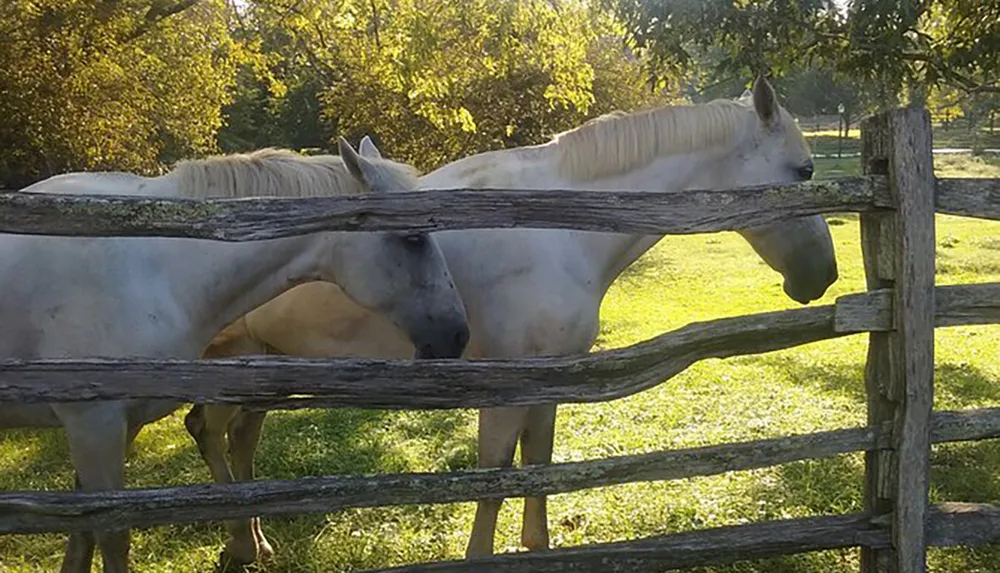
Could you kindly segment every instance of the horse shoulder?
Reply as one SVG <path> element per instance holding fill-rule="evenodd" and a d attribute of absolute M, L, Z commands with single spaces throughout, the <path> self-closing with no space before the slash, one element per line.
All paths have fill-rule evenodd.
<path fill-rule="evenodd" d="M 494 242 L 485 237 L 467 242 L 463 248 L 453 243 L 445 253 L 458 289 L 467 307 L 472 331 L 469 354 L 476 357 L 507 357 L 557 355 L 587 351 L 596 337 L 601 293 L 592 280 L 587 280 L 585 270 L 572 263 L 573 250 L 558 248 L 559 232 L 548 238 L 546 230 L 534 233 L 492 231 Z M 504 232 L 510 235 L 505 241 L 499 238 Z"/>

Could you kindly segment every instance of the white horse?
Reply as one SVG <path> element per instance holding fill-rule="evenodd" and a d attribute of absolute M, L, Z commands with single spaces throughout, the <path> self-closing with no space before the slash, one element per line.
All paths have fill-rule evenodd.
<path fill-rule="evenodd" d="M 418 357 L 459 357 L 468 340 L 467 316 L 435 239 L 422 234 L 327 232 L 282 239 L 242 243 L 160 238 L 77 238 L 5 235 L 0 238 L 0 354 L 13 358 L 61 358 L 99 356 L 197 359 L 222 329 L 241 316 L 297 284 L 318 280 L 333 282 L 356 303 L 390 320 L 418 349 Z M 164 177 L 148 178 L 125 174 L 69 174 L 36 184 L 25 191 L 200 197 L 280 195 L 360 194 L 412 189 L 418 185 L 414 169 L 376 157 L 362 158 L 342 139 L 341 157 L 302 157 L 290 152 L 272 150 L 184 163 Z M 0 427 L 65 427 L 79 488 L 90 491 L 122 488 L 126 448 L 142 425 L 163 417 L 181 405 L 169 400 L 130 400 L 29 405 L 0 404 Z M 128 571 L 128 530 L 71 535 L 62 567 L 63 572 L 89 572 L 96 539 L 103 553 L 104 572 L 117 573 Z"/>
<path fill-rule="evenodd" d="M 505 188 L 673 191 L 793 182 L 809 179 L 814 171 L 810 151 L 793 118 L 777 103 L 771 85 L 759 77 L 752 90 L 738 100 L 721 100 L 702 105 L 665 107 L 631 114 L 614 113 L 591 121 L 542 145 L 480 154 L 451 163 L 421 178 L 421 188 Z M 472 336 L 465 356 L 480 358 L 511 358 L 586 353 L 597 338 L 600 301 L 616 277 L 662 237 L 656 236 L 536 229 L 464 230 L 435 233 L 468 311 Z M 405 357 L 413 348 L 386 318 L 359 307 L 334 285 L 314 283 L 291 290 L 233 324 L 209 351 L 214 356 L 234 355 L 266 345 L 288 355 L 317 357 L 330 356 Z M 760 256 L 784 277 L 784 292 L 803 304 L 820 297 L 838 276 L 830 232 L 822 216 L 810 216 L 740 232 Z M 478 463 L 480 467 L 510 466 L 519 438 L 523 464 L 545 464 L 551 461 L 556 405 L 480 410 Z M 199 443 L 214 442 L 218 451 L 228 424 L 230 449 L 238 479 L 251 479 L 253 448 L 257 445 L 264 413 L 227 411 L 217 417 L 208 406 L 191 410 L 187 422 Z M 491 554 L 500 499 L 480 501 L 467 551 L 469 557 Z M 531 550 L 549 547 L 545 497 L 526 499 L 521 542 Z M 253 537 L 230 539 L 226 548 L 254 556 Z M 225 467 L 221 453 L 211 465 Z M 369 149 L 372 143 L 366 137 L 360 149 Z M 264 539 L 256 526 L 257 541 Z"/>

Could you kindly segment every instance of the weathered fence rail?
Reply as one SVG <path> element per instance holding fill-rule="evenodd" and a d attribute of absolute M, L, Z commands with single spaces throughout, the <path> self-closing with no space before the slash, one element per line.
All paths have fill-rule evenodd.
<path fill-rule="evenodd" d="M 663 193 L 636 191 L 611 192 L 480 190 L 419 191 L 408 194 L 405 202 L 393 195 L 380 195 L 291 199 L 277 198 L 208 200 L 0 193 L 0 232 L 73 236 L 159 236 L 231 241 L 270 239 L 323 231 L 438 230 L 469 228 L 539 227 L 634 233 L 686 234 L 733 230 L 769 223 L 785 217 L 836 212 L 863 212 L 890 208 L 887 178 L 876 175 L 766 187 L 750 187 L 733 190 Z M 1000 180 L 957 178 L 937 181 L 936 204 L 940 213 L 1000 220 Z"/>
<path fill-rule="evenodd" d="M 13 194 L 0 194 L 0 232 L 76 236 L 167 236 L 232 241 L 258 240 L 321 231 L 438 230 L 465 228 L 543 227 L 638 233 L 677 234 L 738 230 L 793 216 L 841 212 L 860 212 L 868 292 L 842 297 L 833 305 L 700 322 L 624 349 L 585 355 L 526 360 L 454 361 L 261 359 L 193 361 L 86 359 L 0 362 L 0 402 L 73 401 L 139 397 L 242 404 L 260 408 L 353 407 L 426 409 L 614 400 L 658 385 L 699 360 L 771 351 L 860 332 L 871 333 L 865 378 L 869 413 L 866 427 L 548 466 L 446 473 L 335 477 L 91 493 L 13 492 L 0 494 L 0 534 L 137 526 L 414 503 L 437 503 L 561 493 L 616 484 L 717 474 L 858 451 L 866 453 L 865 513 L 777 521 L 551 551 L 402 567 L 399 572 L 490 571 L 657 571 L 823 549 L 861 546 L 863 572 L 918 573 L 924 571 L 927 545 L 979 544 L 1000 540 L 1000 507 L 986 504 L 928 504 L 929 449 L 932 443 L 1000 437 L 1000 409 L 933 413 L 933 328 L 943 326 L 1000 323 L 1000 284 L 934 287 L 934 212 L 1000 220 L 1000 180 L 933 179 L 928 115 L 921 110 L 899 110 L 871 118 L 863 124 L 863 177 L 780 186 L 680 193 L 532 191 L 424 191 L 401 196 L 205 201 Z"/>
<path fill-rule="evenodd" d="M 770 223 L 789 216 L 845 212 L 865 212 L 889 209 L 892 204 L 886 176 L 873 175 L 775 186 L 655 194 L 643 191 L 600 191 L 437 190 L 409 192 L 403 202 L 398 195 L 368 195 L 343 197 L 228 199 L 169 199 L 0 192 L 0 233 L 35 234 L 69 236 L 162 236 L 239 242 L 292 236 L 323 231 L 381 231 L 532 227 L 631 233 L 687 234 L 734 230 Z M 935 203 L 938 213 L 1000 220 L 1000 179 L 950 178 L 936 181 Z"/>
<path fill-rule="evenodd" d="M 146 526 L 267 515 L 325 513 L 348 508 L 414 504 L 450 503 L 482 499 L 565 493 L 585 489 L 636 482 L 671 480 L 767 467 L 790 462 L 891 447 L 892 427 L 887 423 L 879 427 L 858 427 L 753 441 L 515 469 L 496 469 L 433 473 L 366 476 L 345 476 L 128 490 L 96 493 L 58 492 L 13 492 L 0 494 L 0 533 L 28 533 L 96 529 L 112 526 Z M 1000 407 L 973 411 L 937 412 L 933 418 L 931 438 L 934 443 L 1000 438 Z"/>
<path fill-rule="evenodd" d="M 440 230 L 471 228 L 539 227 L 612 232 L 683 234 L 731 230 L 771 223 L 786 217 L 844 211 L 865 211 L 890 206 L 885 178 L 875 176 L 730 190 L 663 193 L 636 191 L 601 191 L 437 190 L 408 193 L 403 201 L 397 194 L 285 199 L 281 198 L 204 200 L 10 193 L 0 195 L 0 232 L 81 236 L 162 236 L 234 241 L 270 239 L 323 231 Z"/>
<path fill-rule="evenodd" d="M 892 301 L 888 290 L 844 296 L 833 305 L 756 314 L 695 323 L 625 348 L 566 357 L 511 360 L 405 360 L 265 358 L 195 360 L 88 359 L 70 360 L 0 360 L 0 401 L 19 402 L 83 401 L 100 399 L 151 398 L 206 403 L 239 403 L 258 408 L 289 409 L 316 407 L 351 407 L 393 409 L 440 409 L 607 401 L 632 395 L 669 380 L 699 360 L 768 352 L 860 332 L 891 330 Z M 937 325 L 941 326 L 1000 323 L 1000 283 L 938 287 Z"/>
<path fill-rule="evenodd" d="M 851 514 L 790 519 L 651 537 L 634 541 L 577 547 L 544 552 L 522 553 L 463 561 L 451 561 L 374 570 L 367 573 L 445 573 L 474 571 L 488 573 L 566 572 L 581 573 L 603 573 L 610 570 L 650 573 L 694 567 L 724 565 L 739 561 L 814 551 L 859 546 L 870 549 L 887 549 L 894 546 L 890 534 L 880 519 L 864 512 Z M 934 546 L 979 545 L 1000 540 L 1000 506 L 985 504 L 946 503 L 929 507 L 927 514 L 927 541 Z"/>

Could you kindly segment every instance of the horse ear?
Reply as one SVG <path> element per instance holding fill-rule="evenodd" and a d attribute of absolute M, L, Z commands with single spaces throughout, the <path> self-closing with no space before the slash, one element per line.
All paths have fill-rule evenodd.
<path fill-rule="evenodd" d="M 775 125 L 780 117 L 775 93 L 769 82 L 765 79 L 763 73 L 756 78 L 753 88 L 753 101 L 754 107 L 758 116 L 765 125 L 770 127 Z"/>
<path fill-rule="evenodd" d="M 338 152 L 349 172 L 357 179 L 362 182 L 366 180 L 360 164 L 365 160 L 360 157 L 348 141 L 343 136 L 338 136 Z"/>
<path fill-rule="evenodd" d="M 364 157 L 374 159 L 381 159 L 382 155 L 368 135 L 365 135 L 361 141 L 358 150 L 361 156 Z"/>
<path fill-rule="evenodd" d="M 376 168 L 363 157 L 358 154 L 351 145 L 343 136 L 338 137 L 338 150 L 343 161 L 349 172 L 361 183 L 369 189 L 374 189 L 377 185 L 378 174 Z"/>
<path fill-rule="evenodd" d="M 752 97 L 753 96 L 753 92 L 749 89 L 745 89 L 741 96 L 737 99 L 742 100 L 746 100 Z"/>

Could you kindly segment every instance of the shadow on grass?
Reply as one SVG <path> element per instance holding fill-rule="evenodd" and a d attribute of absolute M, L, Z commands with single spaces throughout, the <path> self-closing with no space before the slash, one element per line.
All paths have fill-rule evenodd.
<path fill-rule="evenodd" d="M 935 367 L 935 389 L 938 399 L 946 397 L 949 403 L 949 408 L 959 408 L 974 407 L 985 402 L 1000 402 L 1000 381 L 976 366 L 966 364 L 946 363 L 938 362 Z"/>
<path fill-rule="evenodd" d="M 776 520 L 796 516 L 846 513 L 860 511 L 862 494 L 863 466 L 860 454 L 791 463 L 776 467 L 773 472 L 768 472 L 768 478 L 757 481 L 748 494 L 749 499 L 758 500 L 761 510 L 755 521 Z M 857 571 L 858 548 L 819 552 L 737 563 L 727 567 L 701 570 L 705 573 L 711 571 L 721 573 L 817 573 Z"/>
<path fill-rule="evenodd" d="M 862 511 L 863 504 L 864 456 L 860 453 L 784 464 L 764 473 L 747 492 L 747 498 L 757 501 L 761 508 L 754 521 L 780 519 L 789 516 L 835 514 Z M 935 445 L 931 459 L 931 503 L 949 501 L 1000 503 L 1000 440 Z M 704 572 L 811 573 L 857 570 L 858 549 L 850 549 L 738 563 L 727 567 L 695 570 Z M 938 364 L 936 386 L 948 394 L 952 402 L 962 405 L 1000 399 L 1000 384 L 975 367 L 952 364 Z M 849 393 L 853 398 L 864 401 L 861 365 L 834 369 L 823 367 L 797 367 L 794 360 L 763 358 L 774 367 L 780 368 L 793 380 L 808 384 L 818 384 L 827 390 Z M 973 571 L 980 573 L 1000 573 L 1000 545 L 977 548 L 932 549 L 929 559 L 929 570 L 942 572 Z"/>
<path fill-rule="evenodd" d="M 0 431 L 0 446 L 7 447 L 6 442 L 27 444 L 28 453 L 24 457 L 19 456 L 15 463 L 4 463 L 0 468 L 0 490 L 64 490 L 73 488 L 73 474 L 69 459 L 69 453 L 64 431 L 60 429 L 50 429 L 28 430 L 17 429 Z"/>
<path fill-rule="evenodd" d="M 772 507 L 780 510 L 772 513 L 765 511 L 755 520 L 781 519 L 783 512 L 791 510 L 797 515 L 835 514 L 862 511 L 863 456 L 859 453 L 846 456 L 797 462 L 778 467 L 747 494 L 764 508 Z M 975 443 L 944 444 L 935 446 L 931 461 L 931 503 L 946 501 L 1000 503 L 1000 484 L 996 477 L 1000 462 L 1000 441 L 989 440 Z M 858 549 L 848 549 L 737 563 L 727 567 L 695 570 L 716 573 L 818 573 L 857 571 Z M 1000 573 L 1000 544 L 975 548 L 931 549 L 928 570 L 948 573 L 963 571 L 982 573 Z"/>
<path fill-rule="evenodd" d="M 22 443 L 28 451 L 26 455 L 19 455 L 13 460 L 5 460 L 0 469 L 0 491 L 53 490 L 67 490 L 73 488 L 73 477 L 64 433 L 60 429 L 28 430 L 0 430 L 0 447 L 5 449 L 13 445 L 14 450 L 19 450 Z M 39 535 L 0 535 L 0 571 L 6 571 L 5 565 L 12 567 L 11 571 L 46 571 L 58 569 L 67 538 L 59 533 Z"/>
<path fill-rule="evenodd" d="M 399 413 L 371 410 L 312 410 L 269 416 L 259 454 L 258 477 L 288 479 L 309 475 L 363 474 L 421 471 L 447 471 L 474 467 L 476 454 L 475 434 L 468 432 L 469 413 L 449 410 Z M 303 561 L 312 559 L 336 570 L 348 570 L 384 566 L 389 555 L 402 562 L 443 558 L 447 551 L 445 523 L 452 521 L 461 509 L 458 505 L 404 506 L 367 509 L 351 509 L 331 514 L 268 518 L 264 520 L 265 531 L 280 549 L 275 563 L 268 567 L 268 571 L 300 571 Z M 420 535 L 424 545 L 401 547 L 401 540 Z"/>
<path fill-rule="evenodd" d="M 770 355 L 743 357 L 741 360 L 749 360 L 780 372 L 784 378 L 798 386 L 807 387 L 814 387 L 823 392 L 845 396 L 862 407 L 867 402 L 864 386 L 864 368 L 862 363 L 843 364 L 803 363 L 795 356 Z M 865 356 L 863 350 L 858 357 L 858 362 L 863 362 Z"/>
<path fill-rule="evenodd" d="M 867 352 L 862 350 L 858 357 L 858 364 L 802 364 L 794 357 L 764 355 L 748 358 L 780 371 L 790 381 L 798 385 L 815 386 L 824 391 L 847 396 L 863 408 L 867 401 L 864 380 L 864 362 Z M 991 402 L 1000 403 L 1000 382 L 987 372 L 973 365 L 938 361 L 935 367 L 935 390 L 939 399 L 946 398 L 949 408 L 965 408 Z"/>
<path fill-rule="evenodd" d="M 460 411 L 413 412 L 402 414 L 376 410 L 336 409 L 273 413 L 268 416 L 257 458 L 257 479 L 293 479 L 304 476 L 387 473 L 429 470 L 442 471 L 472 467 L 475 463 L 476 443 L 467 430 L 469 413 Z M 268 571 L 297 571 L 321 538 L 333 536 L 345 559 L 357 566 L 374 566 L 380 563 L 373 555 L 355 552 L 354 545 L 371 546 L 370 538 L 363 543 L 351 532 L 363 530 L 365 538 L 378 537 L 386 523 L 427 524 L 427 528 L 452 518 L 460 508 L 453 506 L 409 506 L 378 509 L 348 510 L 327 515 L 264 518 L 263 528 L 279 552 L 277 563 Z M 133 532 L 133 560 L 145 568 L 210 571 L 226 536 L 222 523 L 212 522 L 160 527 Z M 193 442 L 180 427 L 155 428 L 165 433 L 145 437 L 152 440 L 170 439 L 170 448 L 140 448 L 129 458 L 128 487 L 205 483 L 211 480 Z M 30 441 L 31 452 L 22 463 L 0 470 L 0 489 L 69 489 L 72 483 L 72 473 L 62 431 L 8 432 L 4 439 Z M 7 537 L 0 539 L 0 555 L 25 555 L 25 566 L 47 568 L 62 551 L 65 535 Z M 395 541 L 390 537 L 378 540 L 388 551 Z M 160 423 L 179 424 L 177 417 Z"/>
<path fill-rule="evenodd" d="M 934 445 L 931 461 L 931 487 L 930 498 L 932 503 L 951 501 L 981 503 L 1000 503 L 1000 481 L 996 478 L 1000 472 L 1000 441 L 994 440 Z M 930 555 L 930 563 L 940 563 L 938 571 L 974 571 L 978 573 L 1000 573 L 1000 543 L 976 548 L 945 548 L 933 550 Z"/>

